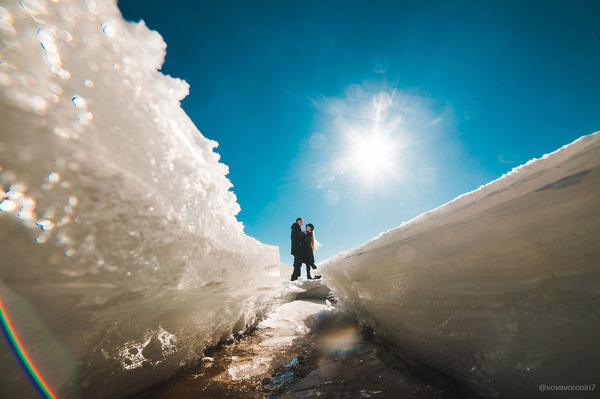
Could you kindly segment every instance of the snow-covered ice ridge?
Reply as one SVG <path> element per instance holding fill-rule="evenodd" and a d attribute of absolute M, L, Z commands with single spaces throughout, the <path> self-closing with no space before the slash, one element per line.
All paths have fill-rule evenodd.
<path fill-rule="evenodd" d="M 29 356 L 55 394 L 62 398 L 124 397 L 165 378 L 179 367 L 202 356 L 203 349 L 244 328 L 272 306 L 282 294 L 280 281 L 288 278 L 288 270 L 280 263 L 278 250 L 245 235 L 236 217 L 239 208 L 226 175 L 228 170 L 213 150 L 218 144 L 203 137 L 179 105 L 188 92 L 188 84 L 158 72 L 164 60 L 166 46 L 160 35 L 143 24 L 124 22 L 114 0 L 6 0 L 0 4 L 0 228 L 0 297 Z M 0 355 L 0 397 L 37 397 L 2 340 Z"/>
<path fill-rule="evenodd" d="M 501 178 L 377 237 L 324 263 L 321 270 L 328 285 L 344 305 L 407 354 L 428 364 L 465 383 L 484 397 L 543 397 L 548 394 L 538 388 L 543 384 L 571 386 L 598 383 L 600 348 L 597 342 L 600 329 L 600 132 L 583 137 L 553 153 L 519 167 Z"/>

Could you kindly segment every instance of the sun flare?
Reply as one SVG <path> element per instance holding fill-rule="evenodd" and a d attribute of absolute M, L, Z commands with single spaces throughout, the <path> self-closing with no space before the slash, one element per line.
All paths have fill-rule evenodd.
<path fill-rule="evenodd" d="M 370 180 L 392 171 L 393 167 L 395 143 L 391 140 L 380 135 L 374 134 L 369 135 L 360 135 L 353 138 L 351 143 L 350 160 L 362 177 Z"/>

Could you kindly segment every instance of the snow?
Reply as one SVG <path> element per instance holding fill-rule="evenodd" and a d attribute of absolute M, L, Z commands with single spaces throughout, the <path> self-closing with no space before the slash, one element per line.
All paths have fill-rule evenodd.
<path fill-rule="evenodd" d="M 405 353 L 463 382 L 484 397 L 540 397 L 545 394 L 538 390 L 539 384 L 562 385 L 588 384 L 600 375 L 598 336 L 600 332 L 600 230 L 600 132 L 581 138 L 553 153 L 519 167 L 501 178 L 377 237 L 356 248 L 340 254 L 321 265 L 320 270 L 328 285 L 346 310 L 352 312 Z"/>
<path fill-rule="evenodd" d="M 180 101 L 189 93 L 186 82 L 159 73 L 167 48 L 159 34 L 148 29 L 144 23 L 127 23 L 121 16 L 114 0 L 67 1 L 24 0 L 3 2 L 0 6 L 0 38 L 3 48 L 0 57 L 0 249 L 2 256 L 0 271 L 0 296 L 27 351 L 54 393 L 61 397 L 124 397 L 170 376 L 177 368 L 201 358 L 203 349 L 250 325 L 291 294 L 280 282 L 289 279 L 289 269 L 280 262 L 277 248 L 263 244 L 244 234 L 243 225 L 235 219 L 239 209 L 225 166 L 214 151 L 217 143 L 203 136 L 180 107 Z M 7 350 L 0 351 L 2 393 L 9 397 L 27 397 L 29 383 Z"/>

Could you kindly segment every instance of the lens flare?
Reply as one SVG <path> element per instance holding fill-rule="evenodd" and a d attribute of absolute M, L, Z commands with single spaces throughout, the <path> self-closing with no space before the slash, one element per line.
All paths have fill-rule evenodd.
<path fill-rule="evenodd" d="M 55 399 L 56 397 L 42 377 L 40 373 L 36 368 L 24 348 L 9 318 L 3 303 L 0 298 L 0 318 L 2 326 L 2 330 L 5 337 L 15 355 L 36 387 L 45 398 L 51 398 Z"/>

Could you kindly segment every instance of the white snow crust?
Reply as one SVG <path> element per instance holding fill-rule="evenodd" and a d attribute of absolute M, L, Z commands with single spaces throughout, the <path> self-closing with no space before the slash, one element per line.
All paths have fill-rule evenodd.
<path fill-rule="evenodd" d="M 597 343 L 600 328 L 600 132 L 584 137 L 550 154 L 519 167 L 499 179 L 412 220 L 324 263 L 320 269 L 328 285 L 344 307 L 397 346 L 400 352 L 417 359 L 463 382 L 484 397 L 545 397 L 548 393 L 539 389 L 540 384 L 574 386 L 589 384 L 600 374 L 600 347 Z"/>

